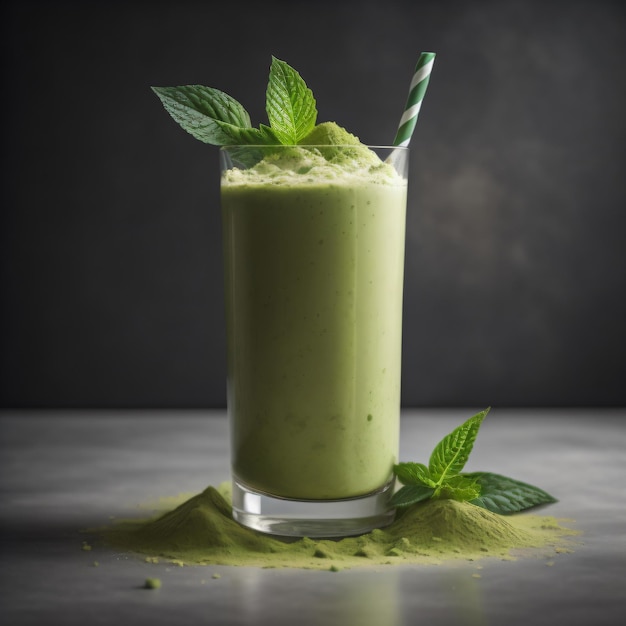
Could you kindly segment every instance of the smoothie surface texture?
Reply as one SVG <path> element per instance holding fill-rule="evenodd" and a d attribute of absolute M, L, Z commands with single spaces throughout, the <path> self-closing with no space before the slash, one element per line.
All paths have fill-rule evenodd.
<path fill-rule="evenodd" d="M 301 144 L 296 146 L 284 146 L 266 147 L 264 157 L 253 167 L 243 169 L 235 167 L 224 172 L 222 181 L 223 185 L 248 184 L 272 184 L 290 185 L 317 184 L 331 181 L 346 185 L 352 185 L 359 181 L 366 184 L 406 185 L 406 180 L 398 174 L 391 164 L 381 161 L 377 154 L 361 143 L 359 139 L 333 122 L 325 122 L 315 127 L 305 138 Z"/>

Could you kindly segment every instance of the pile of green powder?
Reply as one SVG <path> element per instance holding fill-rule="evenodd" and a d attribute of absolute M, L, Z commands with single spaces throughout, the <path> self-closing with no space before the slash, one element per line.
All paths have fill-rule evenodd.
<path fill-rule="evenodd" d="M 187 499 L 170 511 L 150 519 L 124 520 L 98 531 L 104 543 L 119 549 L 144 555 L 150 563 L 162 559 L 184 565 L 222 565 L 324 569 L 335 570 L 385 564 L 434 564 L 453 559 L 475 560 L 488 557 L 510 560 L 524 554 L 550 554 L 567 551 L 568 537 L 579 533 L 561 526 L 556 518 L 525 514 L 504 517 L 468 503 L 449 500 L 429 500 L 400 511 L 394 522 L 389 526 L 357 537 L 317 540 L 310 539 L 284 540 L 245 528 L 233 520 L 226 487 L 216 489 L 210 486 L 201 493 Z"/>

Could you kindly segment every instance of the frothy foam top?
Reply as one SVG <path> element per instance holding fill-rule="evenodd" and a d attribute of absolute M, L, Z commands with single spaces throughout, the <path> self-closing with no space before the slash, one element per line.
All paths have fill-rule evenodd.
<path fill-rule="evenodd" d="M 407 183 L 391 164 L 383 162 L 376 153 L 361 143 L 358 138 L 332 122 L 317 125 L 299 146 L 277 146 L 273 148 L 264 148 L 268 153 L 255 165 L 247 169 L 233 168 L 223 173 L 223 183 L 228 185 L 243 184 L 250 185 L 265 184 L 292 186 L 333 182 L 339 184 L 372 184 L 403 185 Z"/>

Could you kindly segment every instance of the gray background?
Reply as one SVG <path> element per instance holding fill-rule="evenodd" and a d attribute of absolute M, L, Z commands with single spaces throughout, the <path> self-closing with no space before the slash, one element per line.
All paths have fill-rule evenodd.
<path fill-rule="evenodd" d="M 413 140 L 407 241 L 403 376 L 404 406 L 447 406 L 624 405 L 625 235 L 624 187 L 626 22 L 623 2 L 458 2 L 442 1 L 252 2 L 241 0 L 233 3 L 145 2 L 108 3 L 10 2 L 2 4 L 3 113 L 2 207 L 0 215 L 0 402 L 3 407 L 219 407 L 225 405 L 225 361 L 217 149 L 194 140 L 171 121 L 148 86 L 199 83 L 221 88 L 245 104 L 255 124 L 265 121 L 264 94 L 271 54 L 296 67 L 316 94 L 320 121 L 334 119 L 369 143 L 391 143 L 403 108 L 415 60 L 422 49 L 438 52 L 434 72 Z"/>

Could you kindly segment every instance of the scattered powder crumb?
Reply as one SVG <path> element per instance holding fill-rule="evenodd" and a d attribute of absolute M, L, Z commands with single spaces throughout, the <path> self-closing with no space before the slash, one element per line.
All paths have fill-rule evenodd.
<path fill-rule="evenodd" d="M 267 535 L 244 527 L 233 520 L 226 486 L 219 488 L 209 487 L 199 494 L 174 502 L 169 498 L 167 510 L 149 519 L 118 520 L 112 525 L 94 530 L 106 544 L 119 549 L 144 555 L 147 562 L 157 563 L 160 557 L 176 565 L 215 565 L 254 566 L 266 568 L 281 567 L 335 571 L 342 569 L 390 564 L 414 564 L 433 565 L 456 559 L 472 562 L 480 559 L 497 557 L 509 561 L 525 556 L 550 555 L 571 552 L 572 536 L 580 533 L 564 526 L 555 518 L 525 514 L 501 516 L 469 503 L 450 500 L 428 500 L 398 511 L 395 521 L 387 527 L 356 537 L 315 540 L 304 538 L 296 540 Z"/>
<path fill-rule="evenodd" d="M 472 579 L 473 578 L 479 579 L 483 577 L 481 575 L 477 573 L 473 573 L 472 575 Z"/>
<path fill-rule="evenodd" d="M 83 541 L 81 549 L 84 551 L 90 551 L 92 550 L 92 546 L 86 541 Z"/>
<path fill-rule="evenodd" d="M 401 557 L 403 554 L 402 550 L 396 547 L 393 547 L 387 551 L 386 555 L 389 556 L 397 557 Z"/>
<path fill-rule="evenodd" d="M 218 573 L 214 573 L 212 576 L 213 579 L 220 579 L 221 577 L 222 576 Z"/>
<path fill-rule="evenodd" d="M 322 548 L 317 547 L 313 555 L 314 557 L 319 558 L 330 558 L 331 554 L 327 551 Z"/>
<path fill-rule="evenodd" d="M 373 554 L 370 550 L 363 546 L 361 546 L 354 552 L 354 556 L 366 558 L 372 558 Z"/>

